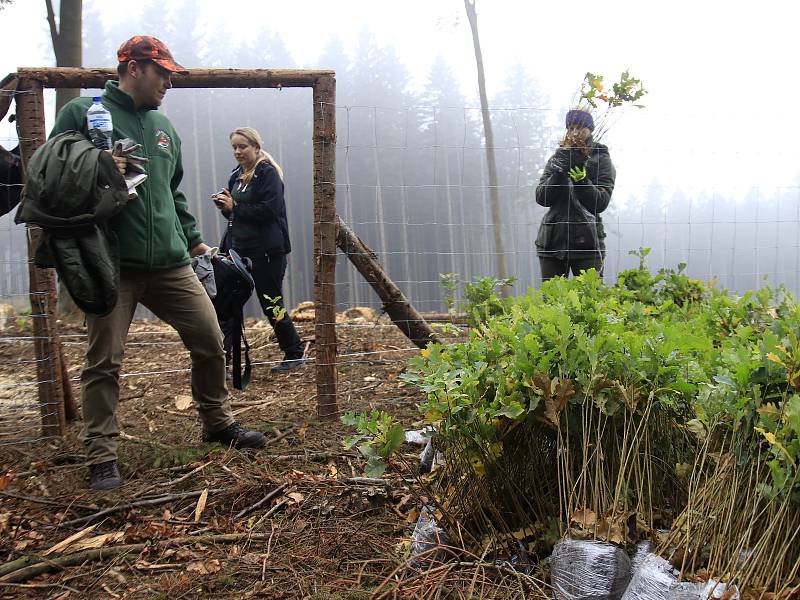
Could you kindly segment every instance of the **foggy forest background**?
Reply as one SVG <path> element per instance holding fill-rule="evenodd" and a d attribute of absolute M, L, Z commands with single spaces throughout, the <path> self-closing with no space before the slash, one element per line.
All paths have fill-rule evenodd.
<path fill-rule="evenodd" d="M 411 77 L 391 47 L 382 46 L 364 30 L 351 56 L 335 37 L 314 66 L 337 71 L 337 211 L 376 253 L 391 277 L 422 312 L 443 310 L 440 273 L 456 273 L 462 282 L 496 273 L 484 144 L 477 94 L 466 97 L 443 56 L 435 59 L 425 85 L 415 92 L 409 84 Z M 652 184 L 635 190 L 621 184 L 603 216 L 607 233 L 606 281 L 613 282 L 618 272 L 639 262 L 628 252 L 645 246 L 653 249 L 647 260 L 653 269 L 687 262 L 689 274 L 737 291 L 761 286 L 766 274 L 771 284 L 783 284 L 798 293 L 800 203 L 797 188 L 755 189 L 734 199 L 719 193 L 679 190 L 680 173 L 660 173 L 654 164 Z M 285 284 L 285 300 L 290 307 L 313 296 L 312 105 L 310 89 L 276 90 L 170 90 L 163 107 L 182 139 L 185 175 L 182 185 L 207 243 L 217 245 L 225 223 L 208 197 L 225 184 L 234 165 L 227 134 L 237 126 L 253 126 L 261 132 L 267 147 L 283 168 L 293 250 Z M 491 98 L 507 264 L 518 293 L 539 283 L 539 271 L 534 242 L 544 209 L 535 204 L 534 191 L 543 164 L 556 145 L 567 104 L 547 96 L 524 68 L 508 64 L 504 89 Z M 87 9 L 84 16 L 84 66 L 114 66 L 116 47 L 132 32 L 154 32 L 168 43 L 178 61 L 187 67 L 290 68 L 297 66 L 278 35 L 269 32 L 240 44 L 214 44 L 198 33 L 190 10 L 166 19 L 161 6 L 150 4 L 138 20 L 110 27 L 101 22 L 97 10 Z M 26 303 L 27 277 L 24 230 L 12 224 L 12 215 L 3 218 L 1 296 Z M 340 307 L 358 305 L 381 306 L 377 297 L 340 254 L 337 269 L 337 299 Z M 617 163 L 618 183 L 625 181 L 625 165 Z M 613 128 L 605 141 L 614 156 Z"/>

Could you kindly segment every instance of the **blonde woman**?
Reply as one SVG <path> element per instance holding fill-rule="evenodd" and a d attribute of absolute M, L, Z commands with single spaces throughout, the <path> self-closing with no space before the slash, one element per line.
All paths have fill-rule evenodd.
<path fill-rule="evenodd" d="M 254 128 L 242 127 L 233 131 L 229 137 L 237 167 L 232 171 L 227 188 L 211 197 L 228 221 L 224 245 L 235 250 L 242 256 L 251 258 L 257 296 L 263 311 L 273 328 L 284 357 L 280 364 L 272 368 L 273 372 L 286 372 L 304 365 L 303 345 L 283 304 L 282 284 L 287 265 L 287 255 L 291 252 L 284 194 L 283 173 L 279 165 L 263 148 L 262 138 Z"/>

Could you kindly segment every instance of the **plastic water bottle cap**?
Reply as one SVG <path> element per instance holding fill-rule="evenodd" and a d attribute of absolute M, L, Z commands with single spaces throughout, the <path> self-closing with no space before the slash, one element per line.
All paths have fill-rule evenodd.
<path fill-rule="evenodd" d="M 101 101 L 101 97 L 97 96 L 99 97 L 93 97 L 92 99 L 93 103 L 100 103 Z"/>

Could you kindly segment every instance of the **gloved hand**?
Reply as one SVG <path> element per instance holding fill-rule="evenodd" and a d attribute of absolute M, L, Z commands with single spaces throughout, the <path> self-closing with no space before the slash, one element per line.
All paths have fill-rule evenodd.
<path fill-rule="evenodd" d="M 577 183 L 587 178 L 587 172 L 585 167 L 573 166 L 568 172 L 569 177 L 571 178 L 573 182 Z"/>
<path fill-rule="evenodd" d="M 550 162 L 552 170 L 559 173 L 566 173 L 570 166 L 570 150 L 566 148 L 561 147 L 556 150 Z"/>
<path fill-rule="evenodd" d="M 568 170 L 575 166 L 583 168 L 587 162 L 588 158 L 583 148 L 577 147 L 565 147 L 564 150 L 566 150 L 568 154 L 567 170 Z"/>

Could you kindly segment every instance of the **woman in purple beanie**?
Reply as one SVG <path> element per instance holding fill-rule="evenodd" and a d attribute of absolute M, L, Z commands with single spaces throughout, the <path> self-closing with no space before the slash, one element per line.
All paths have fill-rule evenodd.
<path fill-rule="evenodd" d="M 543 219 L 538 232 L 536 243 L 543 281 L 558 276 L 576 275 L 593 267 L 602 277 L 605 249 L 605 234 L 600 214 L 608 207 L 614 187 L 616 172 L 606 146 L 593 140 L 594 121 L 590 112 L 582 110 L 570 110 L 566 117 L 566 132 L 560 146 L 546 164 L 536 190 L 536 203 L 549 209 Z"/>

